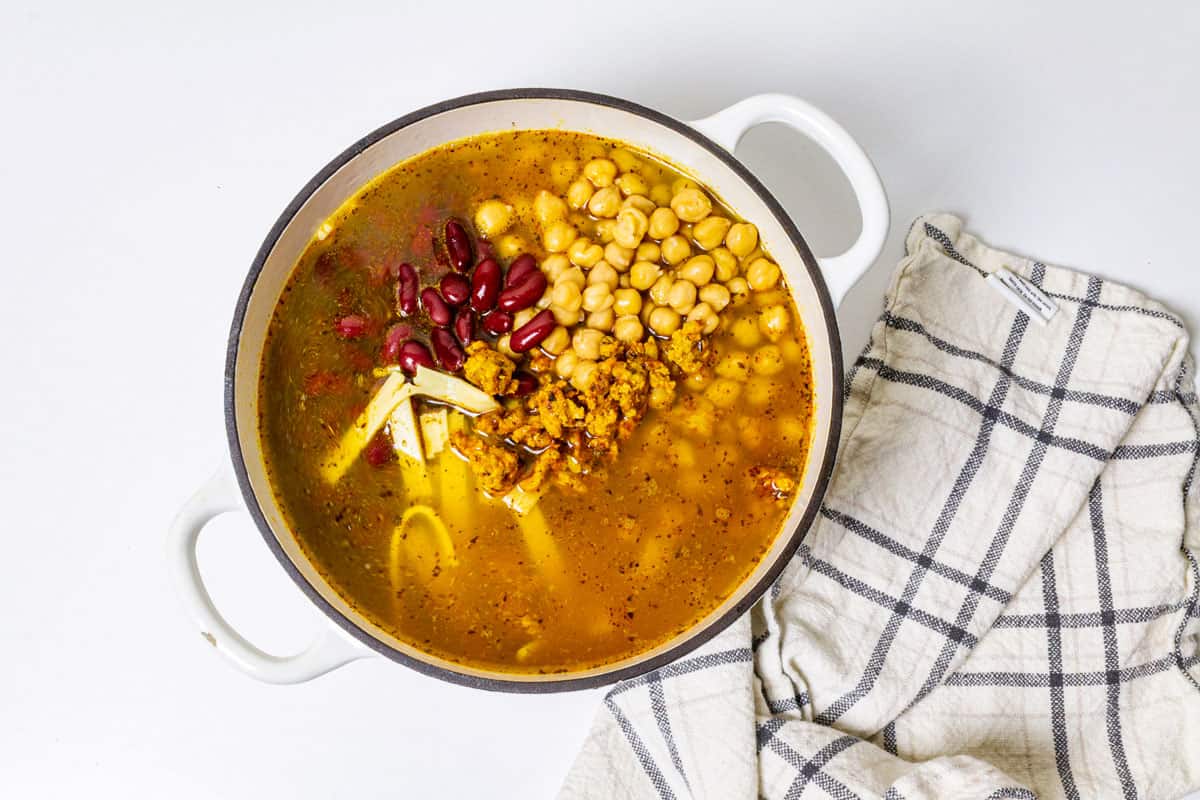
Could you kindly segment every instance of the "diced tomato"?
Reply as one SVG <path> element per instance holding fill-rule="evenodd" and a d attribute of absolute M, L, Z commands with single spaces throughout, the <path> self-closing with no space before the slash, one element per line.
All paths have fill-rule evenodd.
<path fill-rule="evenodd" d="M 345 377 L 329 370 L 318 370 L 305 377 L 303 384 L 305 394 L 312 396 L 318 396 L 340 392 L 348 384 Z"/>
<path fill-rule="evenodd" d="M 353 314 L 344 317 L 339 320 L 336 325 L 336 330 L 339 336 L 346 340 L 358 339 L 368 332 L 368 321 L 364 316 Z"/>

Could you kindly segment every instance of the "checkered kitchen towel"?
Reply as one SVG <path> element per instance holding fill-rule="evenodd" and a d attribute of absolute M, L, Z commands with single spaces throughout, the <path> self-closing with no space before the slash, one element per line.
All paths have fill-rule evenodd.
<path fill-rule="evenodd" d="M 960 219 L 942 215 L 917 219 L 869 345 L 850 375 L 839 465 L 818 519 L 794 561 L 754 611 L 689 657 L 611 689 L 562 791 L 563 798 L 885 798 L 1178 797 L 1200 785 L 1200 569 L 1199 415 L 1184 325 L 1161 305 L 1123 286 L 990 249 L 962 231 Z M 984 279 L 1003 267 L 1042 288 L 1059 310 L 1041 326 Z"/>

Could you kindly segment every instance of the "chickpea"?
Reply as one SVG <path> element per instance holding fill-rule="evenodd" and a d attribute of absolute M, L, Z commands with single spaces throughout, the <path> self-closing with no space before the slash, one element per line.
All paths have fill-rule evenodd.
<path fill-rule="evenodd" d="M 580 358 L 574 368 L 571 375 L 570 380 L 571 384 L 577 389 L 581 391 L 586 391 L 591 385 L 594 379 L 597 366 L 596 361 Z"/>
<path fill-rule="evenodd" d="M 715 267 L 714 261 L 709 255 L 698 255 L 687 260 L 677 271 L 680 277 L 689 281 L 698 287 L 708 284 L 712 279 Z"/>
<path fill-rule="evenodd" d="M 636 171 L 641 165 L 640 161 L 634 153 L 625 148 L 617 148 L 612 151 L 610 155 L 611 159 L 621 171 L 626 173 Z"/>
<path fill-rule="evenodd" d="M 755 347 L 762 341 L 762 336 L 755 319 L 751 317 L 744 317 L 734 322 L 731 328 L 731 333 L 737 345 L 743 348 L 748 349 Z"/>
<path fill-rule="evenodd" d="M 679 314 L 671 308 L 663 307 L 656 307 L 650 315 L 649 320 L 649 327 L 656 333 L 662 336 L 669 336 L 677 330 L 682 322 Z"/>
<path fill-rule="evenodd" d="M 576 266 L 572 266 L 561 273 L 555 280 L 554 287 L 564 283 L 574 283 L 581 291 L 586 284 L 586 278 L 582 269 Z"/>
<path fill-rule="evenodd" d="M 746 279 L 739 276 L 731 279 L 725 284 L 730 293 L 732 306 L 737 307 L 745 304 L 749 298 L 750 294 L 750 289 Z"/>
<path fill-rule="evenodd" d="M 614 303 L 613 307 L 614 311 L 618 316 L 635 315 L 641 310 L 642 304 L 642 297 L 640 292 L 634 289 L 628 289 L 623 288 L 614 290 Z"/>
<path fill-rule="evenodd" d="M 715 420 L 714 405 L 706 398 L 693 396 L 684 398 L 680 403 L 681 414 L 679 421 L 685 432 L 697 438 L 705 439 L 712 436 Z"/>
<path fill-rule="evenodd" d="M 615 183 L 624 196 L 646 196 L 649 192 L 649 186 L 643 177 L 634 173 L 626 172 L 621 175 L 616 179 Z"/>
<path fill-rule="evenodd" d="M 651 237 L 657 240 L 662 240 L 675 234 L 679 228 L 679 219 L 669 207 L 658 207 L 650 214 L 648 232 Z"/>
<path fill-rule="evenodd" d="M 766 376 L 774 376 L 783 370 L 784 364 L 779 348 L 772 344 L 768 344 L 760 347 L 755 351 L 752 357 L 752 368 L 755 373 Z"/>
<path fill-rule="evenodd" d="M 667 295 L 667 304 L 681 315 L 689 313 L 696 304 L 697 290 L 694 284 L 681 278 L 674 281 Z"/>
<path fill-rule="evenodd" d="M 541 269 L 551 284 L 555 283 L 560 276 L 566 271 L 571 268 L 571 264 L 567 256 L 563 254 L 553 254 L 544 259 L 541 265 Z"/>
<path fill-rule="evenodd" d="M 730 280 L 738 274 L 738 264 L 737 260 L 729 250 L 721 246 L 710 251 L 709 255 L 713 258 L 715 265 L 715 279 L 723 283 Z"/>
<path fill-rule="evenodd" d="M 793 416 L 785 416 L 778 420 L 778 429 L 780 439 L 785 446 L 792 447 L 803 444 L 808 439 L 809 427 L 806 421 Z"/>
<path fill-rule="evenodd" d="M 757 374 L 746 383 L 744 394 L 747 403 L 752 406 L 762 408 L 770 405 L 776 393 L 774 382 L 767 377 Z"/>
<path fill-rule="evenodd" d="M 624 200 L 621 206 L 622 210 L 629 208 L 635 208 L 640 211 L 648 217 L 654 211 L 656 207 L 654 203 L 643 195 L 631 195 Z"/>
<path fill-rule="evenodd" d="M 648 228 L 648 220 L 645 214 L 636 208 L 627 208 L 620 211 L 617 217 L 617 224 L 613 231 L 614 241 L 623 247 L 634 249 L 640 244 Z"/>
<path fill-rule="evenodd" d="M 607 261 L 598 261 L 587 274 L 587 285 L 604 284 L 611 290 L 615 290 L 618 286 L 619 276 L 616 270 Z"/>
<path fill-rule="evenodd" d="M 557 160 L 552 163 L 550 169 L 550 176 L 552 181 L 557 185 L 565 187 L 575 178 L 579 171 L 579 166 L 578 162 L 572 159 L 566 159 L 564 160 Z"/>
<path fill-rule="evenodd" d="M 553 288 L 548 286 L 544 291 L 542 295 L 535 304 L 535 309 L 542 310 L 548 308 L 552 303 L 552 298 Z"/>
<path fill-rule="evenodd" d="M 765 258 L 760 258 L 749 264 L 746 273 L 746 279 L 749 286 L 756 291 L 765 291 L 773 288 L 778 284 L 781 274 L 779 267 L 772 262 Z"/>
<path fill-rule="evenodd" d="M 643 324 L 635 314 L 619 316 L 616 320 L 613 329 L 613 334 L 617 340 L 627 343 L 633 343 L 641 341 L 644 334 Z"/>
<path fill-rule="evenodd" d="M 661 250 L 658 244 L 644 240 L 637 248 L 635 258 L 639 261 L 645 261 L 656 262 L 660 260 L 661 256 Z"/>
<path fill-rule="evenodd" d="M 660 183 L 652 186 L 649 197 L 657 206 L 669 206 L 672 195 L 670 186 L 666 184 Z"/>
<path fill-rule="evenodd" d="M 587 315 L 585 323 L 588 328 L 607 333 L 612 330 L 616 316 L 611 306 L 603 309 L 591 312 Z"/>
<path fill-rule="evenodd" d="M 605 284 L 599 283 L 588 286 L 582 293 L 582 306 L 585 311 L 592 312 L 610 308 L 614 304 L 615 300 L 610 288 Z"/>
<path fill-rule="evenodd" d="M 652 302 L 648 302 L 643 304 L 642 308 L 638 315 L 641 322 L 648 327 L 649 324 L 649 320 L 654 311 L 659 307 Z"/>
<path fill-rule="evenodd" d="M 602 332 L 585 328 L 575 331 L 571 340 L 571 347 L 581 359 L 597 360 L 600 356 L 600 348 L 603 338 Z"/>
<path fill-rule="evenodd" d="M 481 204 L 476 211 L 474 219 L 476 228 L 483 237 L 490 239 L 502 233 L 510 227 L 513 219 L 513 208 L 499 199 L 492 199 Z"/>
<path fill-rule="evenodd" d="M 701 221 L 711 213 L 712 203 L 700 188 L 692 187 L 685 187 L 676 192 L 671 201 L 671 208 L 682 221 L 695 223 Z"/>
<path fill-rule="evenodd" d="M 511 234 L 507 234 L 499 238 L 496 243 L 496 250 L 497 254 L 504 258 L 513 258 L 528 250 L 528 246 L 523 238 L 517 235 Z"/>
<path fill-rule="evenodd" d="M 714 333 L 720 322 L 718 315 L 705 303 L 698 303 L 687 313 L 687 320 L 690 322 L 696 322 L 703 325 L 703 332 L 706 334 Z"/>
<path fill-rule="evenodd" d="M 731 225 L 731 221 L 723 217 L 713 215 L 705 218 L 694 226 L 692 233 L 693 239 L 705 250 L 713 250 L 721 245 Z"/>
<path fill-rule="evenodd" d="M 735 380 L 724 378 L 718 378 L 705 390 L 705 397 L 719 408 L 727 409 L 732 407 L 737 402 L 742 390 L 742 384 Z"/>
<path fill-rule="evenodd" d="M 654 284 L 650 287 L 649 292 L 651 298 L 655 304 L 664 306 L 669 304 L 669 294 L 674 283 L 674 277 L 669 274 L 664 274 L 656 280 Z"/>
<path fill-rule="evenodd" d="M 560 220 L 549 225 L 543 233 L 543 243 L 546 250 L 551 253 L 560 252 L 566 252 L 578 235 L 576 228 L 565 221 Z"/>
<path fill-rule="evenodd" d="M 630 282 L 630 278 L 628 274 L 621 274 L 619 278 L 619 282 L 618 284 L 620 288 L 630 288 L 631 284 Z"/>
<path fill-rule="evenodd" d="M 497 340 L 497 349 L 502 353 L 512 358 L 520 358 L 520 355 L 516 353 L 511 348 L 510 344 L 511 334 L 505 334 Z"/>
<path fill-rule="evenodd" d="M 566 219 L 568 210 L 566 203 L 559 197 L 546 190 L 540 190 L 535 198 L 533 206 L 535 215 L 542 226 L 546 227 Z"/>
<path fill-rule="evenodd" d="M 574 240 L 567 251 L 567 255 L 572 264 L 587 268 L 592 267 L 603 258 L 604 251 L 602 246 L 593 243 L 585 237 Z"/>
<path fill-rule="evenodd" d="M 621 194 L 618 188 L 610 186 L 605 186 L 594 193 L 587 204 L 588 211 L 594 216 L 600 218 L 612 218 L 616 216 L 621 207 Z"/>
<path fill-rule="evenodd" d="M 714 378 L 712 370 L 706 367 L 703 367 L 697 371 L 687 375 L 684 381 L 686 388 L 691 391 L 698 392 L 702 391 L 711 384 Z"/>
<path fill-rule="evenodd" d="M 788 300 L 788 294 L 780 289 L 757 292 L 753 293 L 751 298 L 755 307 L 760 308 L 765 308 L 773 305 L 786 304 Z"/>
<path fill-rule="evenodd" d="M 726 247 L 736 256 L 742 258 L 748 255 L 757 247 L 758 239 L 758 233 L 756 227 L 750 223 L 736 223 L 731 226 L 725 236 Z"/>
<path fill-rule="evenodd" d="M 804 346 L 793 338 L 788 337 L 779 342 L 778 345 L 785 361 L 790 364 L 795 364 L 802 363 L 806 357 L 806 352 Z"/>
<path fill-rule="evenodd" d="M 583 316 L 583 312 L 579 309 L 572 310 L 563 308 L 552 304 L 550 310 L 558 325 L 569 328 L 578 324 L 581 320 Z"/>
<path fill-rule="evenodd" d="M 513 318 L 513 331 L 521 327 L 532 319 L 537 312 L 533 309 L 529 308 L 514 313 Z"/>
<path fill-rule="evenodd" d="M 552 305 L 567 311 L 578 311 L 582 306 L 582 294 L 578 284 L 572 281 L 561 281 L 553 288 L 552 299 Z M 514 318 L 514 329 L 516 327 Z"/>
<path fill-rule="evenodd" d="M 594 193 L 594 188 L 590 182 L 584 179 L 580 179 L 573 182 L 568 189 L 567 194 L 567 202 L 570 207 L 575 210 L 581 210 L 587 207 L 588 202 Z"/>
<path fill-rule="evenodd" d="M 692 180 L 687 178 L 681 177 L 672 182 L 671 187 L 672 197 L 685 189 L 700 189 L 699 184 Z"/>
<path fill-rule="evenodd" d="M 600 219 L 595 222 L 594 229 L 595 235 L 598 241 L 602 243 L 607 244 L 612 241 L 612 233 L 615 223 L 615 219 Z"/>
<path fill-rule="evenodd" d="M 750 356 L 742 351 L 734 351 L 727 354 L 718 360 L 714 368 L 716 374 L 724 378 L 744 381 L 749 377 L 750 369 Z"/>
<path fill-rule="evenodd" d="M 584 175 L 596 188 L 604 188 L 612 185 L 617 173 L 617 166 L 610 159 L 598 158 L 587 162 L 582 170 Z"/>
<path fill-rule="evenodd" d="M 686 238 L 681 235 L 673 235 L 662 241 L 660 247 L 663 260 L 669 264 L 674 265 L 682 262 L 691 255 L 691 247 Z"/>
<path fill-rule="evenodd" d="M 710 306 L 714 312 L 720 313 L 729 304 L 731 296 L 729 291 L 726 287 L 716 283 L 710 283 L 700 288 L 699 293 L 699 299 Z"/>
<path fill-rule="evenodd" d="M 739 439 L 743 444 L 752 450 L 758 450 L 764 444 L 765 434 L 763 428 L 758 420 L 752 417 L 739 417 L 735 424 Z"/>
<path fill-rule="evenodd" d="M 772 305 L 759 312 L 758 319 L 758 326 L 763 335 L 772 342 L 779 342 L 790 328 L 790 315 L 786 307 L 782 305 Z"/>
<path fill-rule="evenodd" d="M 633 264 L 629 273 L 631 287 L 635 289 L 644 291 L 650 289 L 660 277 L 662 273 L 658 265 L 650 262 L 639 261 Z"/>
<path fill-rule="evenodd" d="M 579 361 L 578 355 L 572 349 L 566 349 L 555 358 L 554 369 L 556 374 L 561 378 L 566 379 L 570 377 Z"/>
<path fill-rule="evenodd" d="M 564 352 L 570 343 L 570 335 L 567 329 L 561 326 L 557 326 L 551 332 L 541 343 L 541 347 L 547 354 L 556 356 Z"/>
<path fill-rule="evenodd" d="M 627 269 L 633 261 L 634 255 L 634 250 L 623 246 L 614 241 L 606 245 L 604 253 L 605 260 L 614 267 L 621 270 Z"/>

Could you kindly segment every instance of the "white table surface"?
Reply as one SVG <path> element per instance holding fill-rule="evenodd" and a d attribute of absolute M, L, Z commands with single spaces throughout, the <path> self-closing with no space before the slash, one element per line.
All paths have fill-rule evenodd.
<path fill-rule="evenodd" d="M 372 12 L 334 3 L 206 2 L 187 12 L 173 3 L 107 4 L 5 3 L 0 33 L 0 227 L 4 234 L 0 286 L 0 472 L 4 565 L 0 601 L 0 793 L 12 797 L 224 797 L 547 797 L 555 790 L 584 735 L 600 694 L 508 697 L 449 686 L 384 661 L 361 662 L 304 686 L 257 685 L 220 661 L 184 616 L 164 569 L 163 531 L 178 506 L 227 455 L 221 408 L 224 344 L 235 296 L 263 235 L 298 188 L 336 152 L 383 122 L 433 101 L 488 88 L 528 85 L 575 87 L 627 97 L 685 119 L 703 116 L 753 92 L 784 91 L 807 97 L 841 121 L 873 156 L 890 195 L 894 219 L 886 254 L 839 312 L 849 355 L 861 348 L 910 220 L 925 209 L 955 210 L 990 242 L 1137 285 L 1200 325 L 1200 270 L 1193 249 L 1199 221 L 1200 5 L 1183 2 L 1155 6 L 993 3 L 651 3 L 618 0 L 601 4 L 387 3 Z M 220 607 L 256 641 L 280 653 L 300 647 L 322 621 L 278 568 L 247 518 L 230 514 L 205 531 L 201 563 Z M 831 164 L 786 131 L 759 129 L 738 152 L 780 196 L 817 252 L 832 255 L 854 238 L 857 212 Z"/>

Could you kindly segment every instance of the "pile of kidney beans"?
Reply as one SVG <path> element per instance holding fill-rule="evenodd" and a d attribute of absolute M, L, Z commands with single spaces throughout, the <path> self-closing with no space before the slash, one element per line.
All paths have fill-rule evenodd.
<path fill-rule="evenodd" d="M 422 287 L 418 270 L 406 261 L 389 270 L 395 277 L 395 305 L 401 318 L 415 318 L 422 313 L 429 323 L 428 344 L 418 338 L 413 326 L 403 321 L 391 326 L 385 334 L 382 355 L 384 362 L 398 364 L 407 374 L 414 374 L 419 365 L 454 372 L 460 371 L 465 360 L 464 346 L 480 336 L 478 327 L 493 338 L 510 333 L 509 348 L 520 354 L 538 345 L 557 324 L 550 310 L 542 310 L 520 327 L 513 331 L 514 314 L 531 307 L 541 298 L 548 284 L 533 255 L 521 254 L 504 270 L 485 241 L 473 246 L 466 228 L 454 218 L 445 223 L 443 245 L 450 269 L 436 285 Z M 353 315 L 338 322 L 338 333 L 345 338 L 356 338 L 365 331 L 365 320 Z M 518 395 L 535 389 L 537 381 L 529 373 L 517 372 Z"/>

